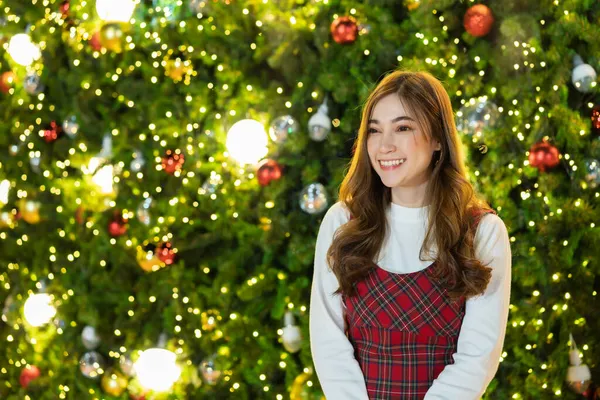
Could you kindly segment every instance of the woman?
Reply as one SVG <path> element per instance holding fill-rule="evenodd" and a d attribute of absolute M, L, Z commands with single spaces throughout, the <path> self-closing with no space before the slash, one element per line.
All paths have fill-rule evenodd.
<path fill-rule="evenodd" d="M 311 349 L 318 378 L 328 400 L 369 399 L 479 399 L 497 371 L 504 339 L 508 315 L 511 274 L 511 254 L 509 238 L 504 223 L 475 193 L 467 178 L 449 97 L 440 82 L 428 73 L 395 71 L 381 81 L 367 99 L 351 164 L 340 189 L 339 201 L 328 210 L 321 224 L 317 238 L 310 310 Z"/>

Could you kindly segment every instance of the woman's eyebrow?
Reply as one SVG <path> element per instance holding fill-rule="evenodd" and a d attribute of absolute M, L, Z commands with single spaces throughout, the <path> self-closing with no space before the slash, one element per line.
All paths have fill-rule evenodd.
<path fill-rule="evenodd" d="M 394 123 L 403 120 L 414 121 L 413 119 L 408 116 L 400 116 L 391 120 L 390 122 Z M 379 121 L 376 119 L 370 119 L 369 118 L 368 123 L 372 123 L 379 124 Z"/>

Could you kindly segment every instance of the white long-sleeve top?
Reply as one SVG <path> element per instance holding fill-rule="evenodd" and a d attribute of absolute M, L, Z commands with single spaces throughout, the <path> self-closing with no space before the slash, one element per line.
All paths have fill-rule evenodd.
<path fill-rule="evenodd" d="M 480 221 L 475 238 L 475 253 L 477 258 L 492 269 L 491 280 L 483 295 L 467 300 L 464 318 L 458 338 L 457 351 L 453 355 L 454 363 L 446 366 L 435 380 L 425 396 L 425 400 L 479 400 L 498 369 L 505 334 L 508 315 L 511 277 L 511 251 L 507 230 L 502 220 L 494 214 L 487 214 Z M 344 332 L 344 322 L 343 307 L 340 295 L 333 295 L 339 286 L 338 280 L 326 262 L 326 254 L 337 228 L 346 223 L 350 216 L 343 203 L 338 202 L 327 211 L 319 229 L 316 245 L 310 307 L 310 342 L 315 369 L 327 400 L 359 400 L 368 399 L 364 376 L 354 355 L 354 349 Z M 422 270 L 431 264 L 432 260 L 419 261 L 419 254 L 425 235 L 428 221 L 427 208 L 408 208 L 392 203 L 386 213 L 391 228 L 377 262 L 379 267 L 394 273 L 408 273 Z M 432 253 L 436 251 L 433 244 Z"/>

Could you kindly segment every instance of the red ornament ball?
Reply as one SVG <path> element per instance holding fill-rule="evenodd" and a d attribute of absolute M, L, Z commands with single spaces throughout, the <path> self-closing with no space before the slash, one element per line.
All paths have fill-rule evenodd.
<path fill-rule="evenodd" d="M 70 1 L 68 0 L 64 0 L 61 4 L 59 8 L 60 11 L 63 18 L 65 18 L 65 19 L 69 17 L 70 3 Z"/>
<path fill-rule="evenodd" d="M 54 142 L 55 141 L 61 136 L 62 132 L 62 128 L 54 121 L 52 121 L 47 129 L 44 130 L 43 135 L 44 140 L 48 143 Z"/>
<path fill-rule="evenodd" d="M 333 21 L 330 27 L 331 34 L 335 42 L 339 44 L 348 44 L 352 43 L 356 40 L 358 33 L 358 27 L 356 21 L 353 17 L 345 16 L 339 17 Z"/>
<path fill-rule="evenodd" d="M 559 150 L 554 146 L 544 141 L 533 145 L 530 150 L 529 157 L 529 161 L 530 165 L 538 169 L 543 172 L 558 165 L 559 161 Z"/>
<path fill-rule="evenodd" d="M 473 36 L 480 37 L 487 35 L 490 31 L 494 22 L 494 18 L 490 9 L 486 6 L 482 4 L 477 4 L 468 9 L 464 17 L 463 23 L 466 31 Z"/>
<path fill-rule="evenodd" d="M 19 380 L 20 384 L 23 388 L 27 388 L 30 383 L 38 378 L 39 378 L 40 374 L 41 374 L 39 368 L 36 366 L 26 366 L 21 372 Z"/>
<path fill-rule="evenodd" d="M 90 47 L 95 51 L 99 51 L 102 49 L 101 36 L 100 31 L 95 31 L 97 32 L 94 32 L 89 40 Z"/>
<path fill-rule="evenodd" d="M 600 105 L 597 105 L 593 108 L 591 116 L 592 124 L 592 128 L 598 133 L 600 133 Z"/>
<path fill-rule="evenodd" d="M 270 159 L 266 159 L 261 162 L 258 167 L 257 172 L 257 178 L 260 185 L 264 186 L 268 185 L 271 181 L 280 179 L 282 175 L 282 167 L 275 161 Z"/>
<path fill-rule="evenodd" d="M 110 236 L 115 237 L 123 236 L 126 232 L 128 227 L 127 224 L 127 219 L 123 217 L 119 211 L 115 211 L 113 218 L 108 225 L 108 231 Z"/>
<path fill-rule="evenodd" d="M 184 164 L 185 160 L 184 154 L 177 150 L 173 151 L 168 149 L 162 159 L 162 166 L 165 171 L 170 174 L 174 174 L 177 171 L 181 170 Z"/>
<path fill-rule="evenodd" d="M 1 91 L 6 94 L 12 87 L 15 82 L 16 78 L 15 74 L 11 71 L 5 71 L 0 77 L 0 91 Z"/>
<path fill-rule="evenodd" d="M 159 259 L 167 265 L 170 265 L 176 262 L 176 254 L 170 242 L 164 243 L 156 249 L 156 254 Z"/>

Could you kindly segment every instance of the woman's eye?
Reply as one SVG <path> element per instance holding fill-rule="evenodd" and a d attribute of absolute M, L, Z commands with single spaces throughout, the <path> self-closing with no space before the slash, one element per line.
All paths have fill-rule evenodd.
<path fill-rule="evenodd" d="M 377 130 L 373 128 L 369 128 L 367 131 L 368 134 L 376 133 L 378 132 Z"/>
<path fill-rule="evenodd" d="M 409 126 L 400 126 L 397 131 L 408 132 L 406 131 L 410 131 L 413 129 Z"/>

